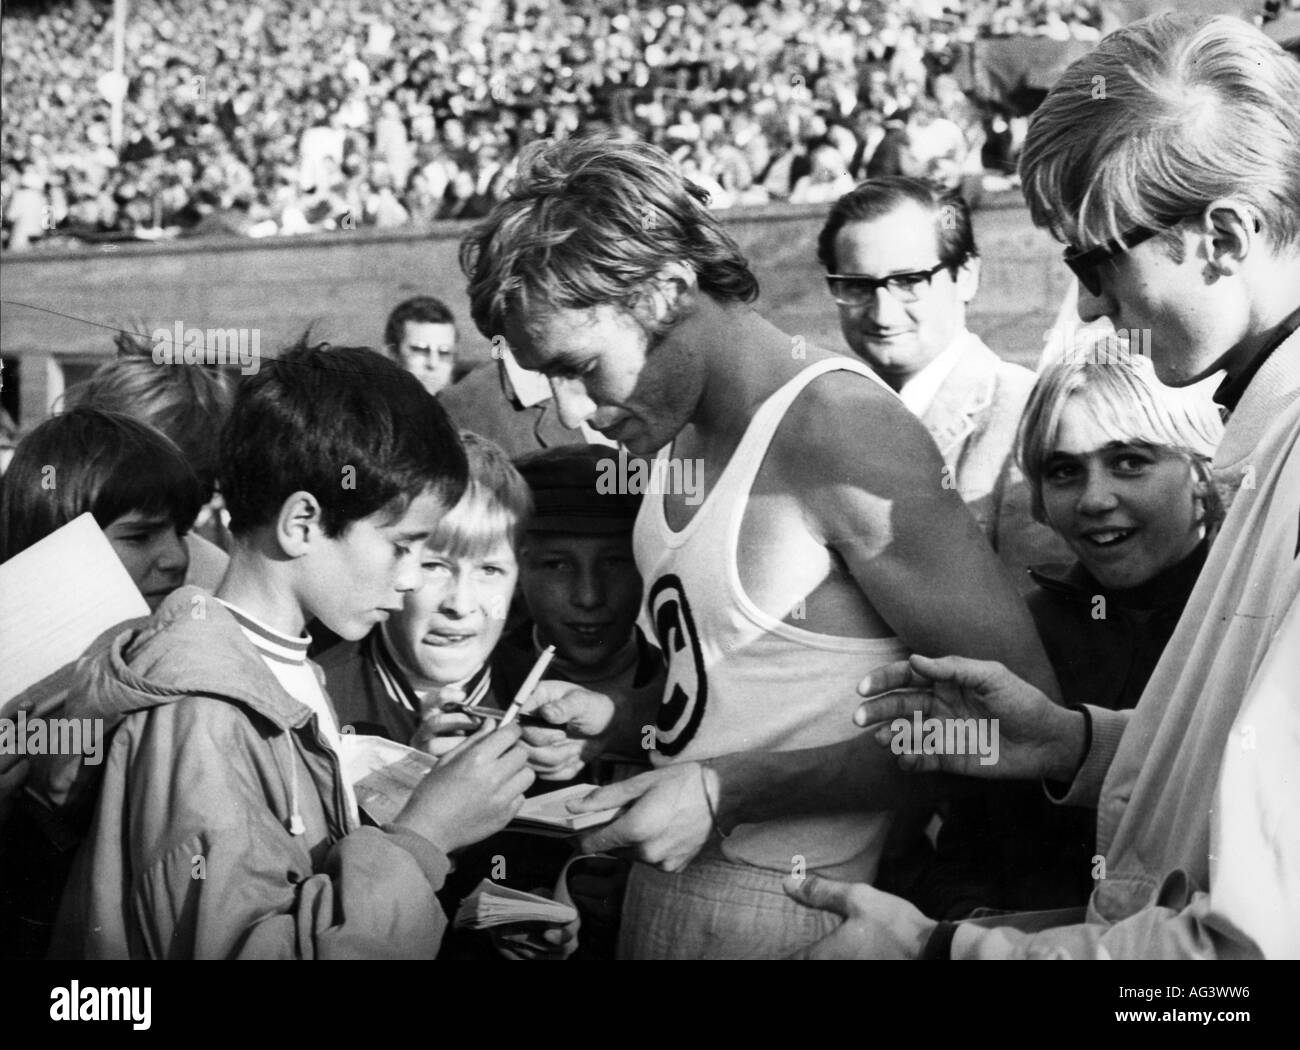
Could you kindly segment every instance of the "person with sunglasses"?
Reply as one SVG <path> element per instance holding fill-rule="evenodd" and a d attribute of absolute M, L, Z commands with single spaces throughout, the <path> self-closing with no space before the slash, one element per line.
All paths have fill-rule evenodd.
<path fill-rule="evenodd" d="M 562 422 L 590 427 L 653 462 L 667 482 L 646 487 L 633 538 L 646 615 L 668 663 L 663 693 L 617 709 L 617 721 L 599 729 L 606 752 L 649 750 L 655 770 L 608 787 L 626 811 L 604 828 L 597 850 L 630 845 L 639 859 L 627 880 L 617 953 L 622 958 L 781 958 L 834 928 L 835 918 L 812 914 L 782 893 L 780 877 L 796 869 L 870 881 L 897 801 L 887 788 L 845 810 L 749 824 L 713 841 L 677 873 L 660 870 L 653 839 L 678 828 L 710 829 L 710 788 L 697 760 L 721 754 L 811 747 L 857 736 L 852 720 L 861 675 L 908 652 L 981 651 L 1056 689 L 1024 603 L 952 488 L 942 487 L 943 460 L 922 426 L 865 365 L 780 331 L 752 307 L 758 283 L 738 247 L 665 152 L 647 144 L 581 137 L 527 148 L 511 196 L 461 243 L 472 316 L 486 338 L 502 335 L 521 364 L 548 377 Z M 689 467 L 702 482 L 695 496 L 670 481 Z"/>
<path fill-rule="evenodd" d="M 922 657 L 873 672 L 859 687 L 868 699 L 854 718 L 867 727 L 910 716 L 999 718 L 1002 746 L 998 764 L 986 767 L 949 755 L 899 759 L 905 769 L 1041 781 L 1048 796 L 1065 805 L 1097 805 L 1097 875 L 1085 914 L 1068 923 L 1033 926 L 1003 917 L 997 926 L 935 924 L 907 902 L 865 886 L 811 879 L 786 885 L 791 896 L 848 920 L 807 954 L 811 957 L 1033 958 L 1300 958 L 1300 813 L 1294 804 L 1295 771 L 1300 764 L 1300 428 L 1300 64 L 1238 17 L 1165 14 L 1121 28 L 1069 68 L 1032 119 L 1020 166 L 1032 218 L 1068 244 L 1066 262 L 1080 279 L 1079 312 L 1085 323 L 1105 315 L 1118 330 L 1148 331 L 1156 377 L 1178 388 L 1224 373 L 1215 398 L 1228 420 L 1212 464 L 1214 484 L 1232 501 L 1187 605 L 1134 710 L 1108 710 L 1089 703 L 1063 709 L 996 663 Z"/>
<path fill-rule="evenodd" d="M 1051 531 L 1033 519 L 1029 492 L 1014 456 L 1016 425 L 1036 379 L 1030 370 L 1002 359 L 965 325 L 967 306 L 977 292 L 981 267 L 968 205 L 960 193 L 919 177 L 887 176 L 867 180 L 835 202 L 818 237 L 818 258 L 827 273 L 827 286 L 839 309 L 841 329 L 850 351 L 899 394 L 905 406 L 924 423 L 944 459 L 943 485 L 957 491 L 1024 594 L 1033 588 L 1026 571 L 1030 565 L 1067 560 L 1068 553 Z"/>

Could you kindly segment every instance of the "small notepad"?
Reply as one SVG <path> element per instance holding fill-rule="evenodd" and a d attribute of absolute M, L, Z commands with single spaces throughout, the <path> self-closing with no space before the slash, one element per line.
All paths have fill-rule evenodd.
<path fill-rule="evenodd" d="M 569 812 L 566 803 L 589 795 L 595 788 L 588 784 L 578 784 L 526 799 L 523 805 L 509 826 L 511 830 L 566 834 L 585 830 L 608 823 L 618 815 L 620 809 L 614 808 L 579 814 Z"/>
<path fill-rule="evenodd" d="M 526 922 L 567 923 L 578 919 L 578 913 L 571 905 L 558 902 L 542 896 L 521 891 L 484 879 L 469 896 L 463 900 L 457 912 L 454 923 L 455 927 L 477 929 Z"/>

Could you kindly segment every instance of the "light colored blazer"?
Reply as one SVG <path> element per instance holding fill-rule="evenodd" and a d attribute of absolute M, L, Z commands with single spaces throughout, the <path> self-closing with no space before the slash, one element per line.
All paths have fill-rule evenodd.
<path fill-rule="evenodd" d="M 1030 370 L 1001 359 L 974 334 L 967 332 L 960 356 L 921 418 L 951 470 L 957 490 L 1024 594 L 1034 588 L 1026 569 L 1035 564 L 1073 561 L 1067 546 L 1049 528 L 1032 520 L 1029 486 L 1014 460 L 1017 426 L 1037 376 Z"/>

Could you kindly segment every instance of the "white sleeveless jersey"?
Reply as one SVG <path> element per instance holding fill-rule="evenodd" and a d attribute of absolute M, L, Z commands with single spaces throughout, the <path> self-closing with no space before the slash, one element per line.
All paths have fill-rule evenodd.
<path fill-rule="evenodd" d="M 651 756 L 657 766 L 744 751 L 802 749 L 840 742 L 861 732 L 851 721 L 859 702 L 857 683 L 876 666 L 907 657 L 908 652 L 897 638 L 865 639 L 823 635 L 788 624 L 758 608 L 742 589 L 737 560 L 738 539 L 751 488 L 772 438 L 790 405 L 809 382 L 828 372 L 842 369 L 881 383 L 865 365 L 846 357 L 813 363 L 762 403 L 706 501 L 681 532 L 670 531 L 665 518 L 661 485 L 646 494 L 634 531 L 635 556 L 646 587 L 645 613 L 668 662 L 668 675 L 657 721 L 657 750 Z M 790 873 L 802 857 L 807 870 L 851 863 L 853 878 L 873 879 L 891 816 L 876 812 L 802 817 L 739 826 L 721 845 L 729 859 Z M 805 532 L 781 538 L 790 558 L 798 559 L 800 548 L 821 542 Z M 798 608 L 799 593 L 790 594 L 781 607 Z"/>

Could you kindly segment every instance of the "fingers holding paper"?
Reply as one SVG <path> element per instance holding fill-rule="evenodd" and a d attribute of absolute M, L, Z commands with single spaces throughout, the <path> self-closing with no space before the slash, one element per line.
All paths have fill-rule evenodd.
<path fill-rule="evenodd" d="M 570 811 L 581 812 L 618 807 L 630 807 L 614 821 L 584 837 L 581 842 L 583 852 L 603 852 L 616 849 L 630 849 L 636 858 L 670 872 L 679 870 L 687 865 L 707 842 L 713 831 L 712 814 L 705 793 L 705 778 L 715 778 L 713 771 L 697 763 L 687 762 L 652 771 L 597 790 L 583 799 L 569 804 Z M 718 787 L 715 779 L 710 788 L 716 795 Z"/>
<path fill-rule="evenodd" d="M 568 923 L 556 924 L 537 922 L 519 923 L 492 929 L 490 935 L 494 947 L 501 956 L 507 959 L 521 961 L 560 961 L 568 958 L 578 947 L 580 920 L 576 919 Z"/>
<path fill-rule="evenodd" d="M 527 767 L 527 755 L 519 743 L 519 728 L 513 725 L 497 728 L 489 722 L 442 758 L 420 783 L 393 823 L 405 825 L 449 852 L 478 841 L 504 828 L 523 805 L 523 793 L 533 783 L 534 775 Z"/>

